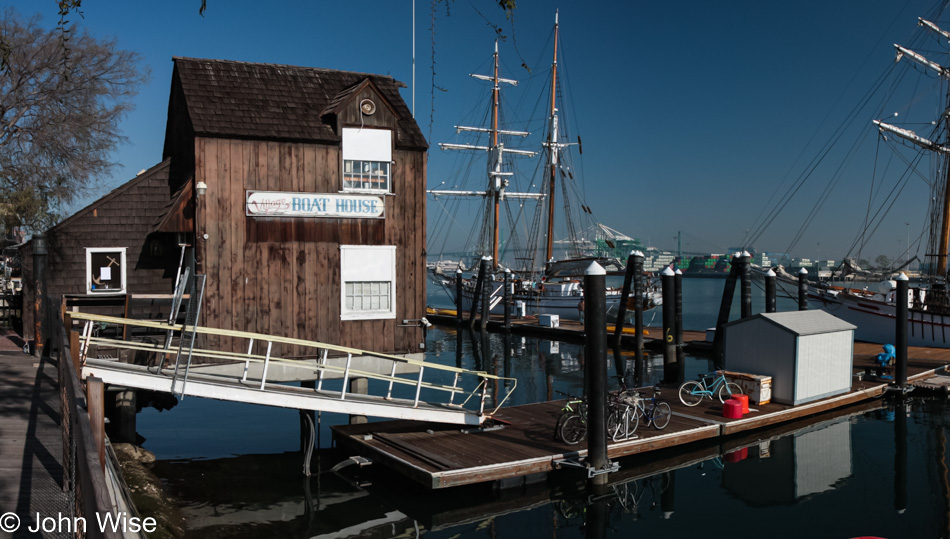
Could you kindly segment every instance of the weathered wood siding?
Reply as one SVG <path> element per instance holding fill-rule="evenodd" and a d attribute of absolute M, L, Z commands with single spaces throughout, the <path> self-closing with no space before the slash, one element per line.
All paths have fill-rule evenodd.
<path fill-rule="evenodd" d="M 423 336 L 419 327 L 402 327 L 402 320 L 419 320 L 425 313 L 425 152 L 395 150 L 392 174 L 393 194 L 386 196 L 385 219 L 283 218 L 246 217 L 245 212 L 246 190 L 259 190 L 328 193 L 340 192 L 342 183 L 340 146 L 307 143 L 244 140 L 196 137 L 195 142 L 195 180 L 208 184 L 207 194 L 199 199 L 198 222 L 198 272 L 209 276 L 202 316 L 202 325 L 315 340 L 383 352 L 419 352 Z M 396 319 L 341 321 L 340 245 L 396 245 Z M 214 343 L 245 352 L 247 343 Z M 300 350 L 274 350 L 275 354 L 292 355 Z"/>
<path fill-rule="evenodd" d="M 56 309 L 63 294 L 85 294 L 86 248 L 103 247 L 126 247 L 126 275 L 128 292 L 138 294 L 171 293 L 179 258 L 173 242 L 154 237 L 149 238 L 149 231 L 161 212 L 169 196 L 168 179 L 169 162 L 165 161 L 108 194 L 49 230 L 47 234 L 48 244 L 47 266 L 48 270 L 47 294 L 53 299 Z M 24 307 L 33 305 L 33 241 L 22 248 L 24 295 Z M 24 308 L 24 339 L 33 338 L 33 310 Z M 155 244 L 154 250 L 150 245 L 149 239 Z"/>

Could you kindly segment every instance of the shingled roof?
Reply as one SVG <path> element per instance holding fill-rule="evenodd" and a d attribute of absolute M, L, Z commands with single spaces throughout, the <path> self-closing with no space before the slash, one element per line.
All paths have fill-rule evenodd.
<path fill-rule="evenodd" d="M 399 119 L 395 142 L 397 147 L 407 149 L 426 149 L 428 144 L 399 93 L 404 84 L 389 76 L 297 66 L 174 57 L 175 68 L 195 135 L 205 136 L 308 141 L 326 143 L 338 142 L 340 137 L 326 113 L 359 86 L 369 79 L 388 102 Z"/>

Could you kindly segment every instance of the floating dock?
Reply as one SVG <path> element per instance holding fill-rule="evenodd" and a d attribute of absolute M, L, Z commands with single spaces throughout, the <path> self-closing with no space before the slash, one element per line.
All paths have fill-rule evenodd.
<path fill-rule="evenodd" d="M 499 425 L 493 428 L 460 429 L 449 425 L 408 421 L 392 421 L 332 427 L 337 445 L 374 461 L 432 489 L 496 481 L 504 482 L 538 474 L 546 474 L 577 462 L 587 456 L 586 442 L 572 446 L 557 441 L 553 435 L 557 418 L 564 404 L 563 400 L 501 408 L 494 416 Z M 874 366 L 873 357 L 882 350 L 878 344 L 855 343 L 853 384 L 850 392 L 795 406 L 773 403 L 751 406 L 749 413 L 738 419 L 724 419 L 719 399 L 707 400 L 695 407 L 688 407 L 679 402 L 674 387 L 665 388 L 663 400 L 671 405 L 673 417 L 666 429 L 658 430 L 642 425 L 636 431 L 637 438 L 608 443 L 608 458 L 613 459 L 678 447 L 700 441 L 728 437 L 847 407 L 880 397 L 892 387 L 889 383 L 863 375 Z M 908 348 L 908 385 L 926 383 L 950 364 L 950 349 Z"/>

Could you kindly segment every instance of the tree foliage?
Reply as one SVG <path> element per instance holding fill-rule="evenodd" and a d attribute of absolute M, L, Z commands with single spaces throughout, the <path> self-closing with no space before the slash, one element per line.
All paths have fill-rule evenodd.
<path fill-rule="evenodd" d="M 89 192 L 96 179 L 106 176 L 115 165 L 109 158 L 115 146 L 123 140 L 118 127 L 120 118 L 133 107 L 131 101 L 147 74 L 138 70 L 138 54 L 119 50 L 115 41 L 100 41 L 72 26 L 50 30 L 42 29 L 39 16 L 24 19 L 14 10 L 8 9 L 0 15 L 0 43 L 4 44 L 4 64 L 0 74 L 0 200 L 5 204 L 0 214 L 7 229 L 16 226 L 40 232 L 56 222 L 64 206 Z"/>

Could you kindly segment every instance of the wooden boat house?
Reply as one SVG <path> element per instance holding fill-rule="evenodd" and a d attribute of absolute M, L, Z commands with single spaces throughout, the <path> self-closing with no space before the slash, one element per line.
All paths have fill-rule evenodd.
<path fill-rule="evenodd" d="M 199 325 L 306 339 L 383 352 L 406 354 L 419 353 L 425 345 L 421 320 L 425 313 L 425 218 L 426 142 L 398 90 L 405 85 L 387 76 L 304 67 L 174 57 L 163 158 L 168 162 L 166 194 L 149 234 L 165 244 L 161 250 L 178 266 L 178 242 L 190 243 L 185 263 L 208 277 Z M 102 229 L 99 244 L 110 247 L 124 223 L 120 220 Z M 246 343 L 207 343 L 246 352 Z M 174 275 L 166 275 L 165 293 L 173 291 Z M 291 355 L 293 349 L 273 350 L 274 354 Z M 72 293 L 82 290 L 75 275 Z M 61 270 L 50 264 L 51 276 Z"/>
<path fill-rule="evenodd" d="M 121 303 L 119 296 L 130 294 L 169 294 L 177 269 L 179 257 L 171 246 L 175 238 L 162 238 L 160 234 L 149 234 L 169 199 L 168 181 L 169 159 L 145 171 L 46 231 L 46 243 L 48 275 L 45 294 L 57 300 L 65 295 L 87 296 L 91 299 L 114 299 L 114 303 Z M 36 242 L 34 237 L 21 248 L 24 304 L 23 319 L 23 336 L 28 342 L 34 338 L 34 297 L 33 258 Z"/>

